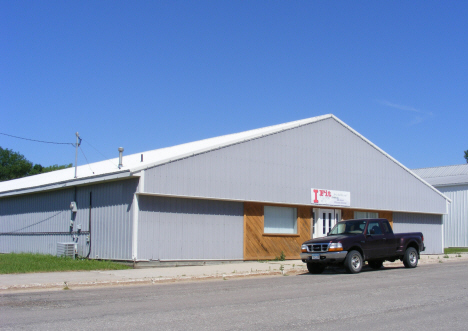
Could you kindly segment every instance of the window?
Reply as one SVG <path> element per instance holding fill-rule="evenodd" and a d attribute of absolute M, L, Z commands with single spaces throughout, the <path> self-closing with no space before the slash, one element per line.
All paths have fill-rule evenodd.
<path fill-rule="evenodd" d="M 312 226 L 312 233 L 315 234 L 315 227 L 316 217 L 316 213 L 314 209 L 313 213 Z"/>
<path fill-rule="evenodd" d="M 266 206 L 264 208 L 264 233 L 277 234 L 297 234 L 297 208 Z"/>
<path fill-rule="evenodd" d="M 363 219 L 378 218 L 378 212 L 367 212 L 355 211 L 354 214 L 354 218 L 357 219 Z"/>
<path fill-rule="evenodd" d="M 374 222 L 369 222 L 367 230 L 368 235 L 369 234 L 377 235 L 381 235 L 383 234 L 379 223 L 378 221 Z"/>

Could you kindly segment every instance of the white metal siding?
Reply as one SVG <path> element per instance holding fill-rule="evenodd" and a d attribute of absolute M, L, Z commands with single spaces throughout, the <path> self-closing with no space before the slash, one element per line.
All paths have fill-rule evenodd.
<path fill-rule="evenodd" d="M 26 252 L 50 254 L 55 254 L 56 248 L 56 243 L 60 241 L 72 241 L 71 235 L 67 234 L 70 228 L 71 213 L 69 207 L 70 203 L 73 199 L 74 195 L 74 189 L 65 189 L 56 191 L 5 198 L 0 199 L 0 253 L 17 252 Z"/>
<path fill-rule="evenodd" d="M 131 260 L 132 256 L 131 248 L 132 246 L 132 209 L 133 195 L 136 191 L 138 183 L 138 179 L 131 179 L 87 186 L 80 188 L 77 203 L 80 209 L 83 219 L 82 221 L 88 229 L 89 217 L 89 193 L 92 192 L 91 222 L 92 226 L 91 237 L 92 241 L 90 257 L 102 259 Z"/>
<path fill-rule="evenodd" d="M 458 186 L 442 187 L 436 187 L 439 190 L 452 200 L 452 202 L 449 206 L 448 214 L 443 216 L 444 222 L 444 233 L 445 239 L 444 243 L 445 247 L 468 247 L 468 185 L 456 185 Z"/>
<path fill-rule="evenodd" d="M 412 232 L 422 232 L 424 236 L 425 250 L 422 254 L 443 254 L 442 229 L 443 228 L 442 221 L 442 215 L 430 215 L 407 213 L 393 213 L 393 229 L 395 233 Z"/>
<path fill-rule="evenodd" d="M 145 191 L 163 194 L 227 199 L 246 201 L 261 201 L 278 203 L 307 205 L 311 203 L 311 188 L 316 187 L 351 192 L 351 207 L 359 209 L 389 210 L 441 214 L 445 213 L 446 200 L 438 193 L 363 139 L 333 118 L 324 120 L 234 145 L 148 169 L 145 175 Z"/>
<path fill-rule="evenodd" d="M 139 196 L 139 203 L 140 209 L 139 220 L 138 259 L 157 260 L 207 260 L 211 259 L 228 260 L 243 258 L 243 204 L 235 202 L 215 201 L 191 199 L 184 199 L 144 196 Z"/>
<path fill-rule="evenodd" d="M 91 211 L 92 223 L 92 244 L 90 257 L 106 259 L 131 259 L 131 219 L 132 198 L 138 184 L 138 179 L 133 179 L 79 187 L 76 191 L 76 199 L 74 188 L 9 197 L 0 199 L 0 252 L 4 253 L 15 252 L 30 252 L 56 255 L 56 242 L 71 242 L 73 239 L 71 234 L 67 234 L 70 229 L 71 212 L 69 208 L 70 202 L 76 200 L 78 209 L 76 214 L 74 231 L 80 225 L 83 233 L 78 236 L 78 254 L 86 256 L 90 250 L 86 240 L 89 229 L 89 193 L 92 192 L 92 207 Z"/>

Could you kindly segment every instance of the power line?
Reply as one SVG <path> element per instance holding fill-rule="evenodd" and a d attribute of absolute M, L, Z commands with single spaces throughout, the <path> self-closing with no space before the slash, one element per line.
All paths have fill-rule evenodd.
<path fill-rule="evenodd" d="M 86 141 L 83 137 L 82 140 L 84 141 L 88 144 L 96 151 L 108 161 L 112 164 L 117 167 L 117 165 L 111 161 L 110 160 L 107 156 L 102 153 L 96 148 L 87 140 Z"/>
<path fill-rule="evenodd" d="M 88 159 L 87 159 L 85 154 L 84 153 L 83 149 L 80 147 L 79 147 L 81 152 L 82 152 L 83 155 L 92 173 L 94 174 L 94 172 L 89 163 Z"/>
<path fill-rule="evenodd" d="M 75 146 L 75 144 L 71 143 L 53 142 L 38 140 L 26 138 L 16 136 L 0 132 L 1 135 L 3 135 L 15 138 L 20 139 L 37 142 L 44 143 L 52 144 L 63 145 L 72 145 L 74 148 Z"/>

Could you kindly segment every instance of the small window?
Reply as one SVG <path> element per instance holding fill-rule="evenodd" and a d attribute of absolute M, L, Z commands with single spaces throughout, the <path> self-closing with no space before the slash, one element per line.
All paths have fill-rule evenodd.
<path fill-rule="evenodd" d="M 367 219 L 378 218 L 378 212 L 367 212 L 355 211 L 354 214 L 354 218 L 357 219 Z"/>
<path fill-rule="evenodd" d="M 368 235 L 369 234 L 377 235 L 381 235 L 383 234 L 380 226 L 379 222 L 375 221 L 377 222 L 369 222 L 367 230 Z"/>
<path fill-rule="evenodd" d="M 275 234 L 297 234 L 297 208 L 266 206 L 264 208 L 264 233 Z"/>

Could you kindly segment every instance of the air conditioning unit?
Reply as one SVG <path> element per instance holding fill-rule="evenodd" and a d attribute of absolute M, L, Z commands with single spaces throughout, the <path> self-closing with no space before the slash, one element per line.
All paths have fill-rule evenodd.
<path fill-rule="evenodd" d="M 64 242 L 60 243 L 57 243 L 57 256 L 60 257 L 70 257 L 74 259 L 75 259 L 75 255 L 77 247 L 77 244 L 73 242 L 68 242 L 62 243 Z"/>

